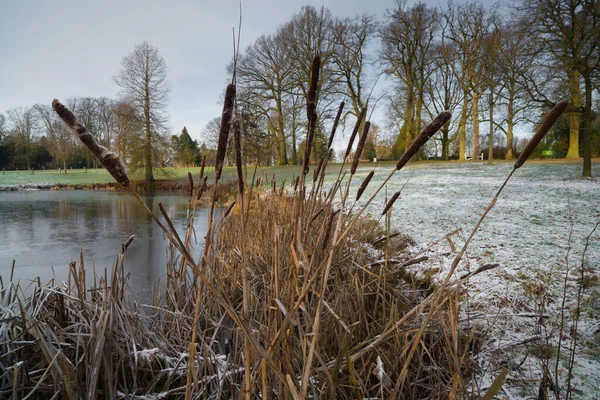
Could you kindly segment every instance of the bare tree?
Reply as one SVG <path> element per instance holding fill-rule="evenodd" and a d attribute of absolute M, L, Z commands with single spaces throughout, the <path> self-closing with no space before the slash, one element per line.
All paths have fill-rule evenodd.
<path fill-rule="evenodd" d="M 149 182 L 154 181 L 153 164 L 160 158 L 156 152 L 157 147 L 162 141 L 160 133 L 165 127 L 167 120 L 164 110 L 167 104 L 169 92 L 169 88 L 167 80 L 167 72 L 165 63 L 157 48 L 148 44 L 146 41 L 135 47 L 134 51 L 123 59 L 121 71 L 115 76 L 114 80 L 121 89 L 122 95 L 141 117 L 144 129 L 144 142 L 142 154 L 132 153 L 131 166 L 135 169 L 143 167 L 145 172 L 145 180 Z"/>
<path fill-rule="evenodd" d="M 591 177 L 591 139 L 593 78 L 600 68 L 600 8 L 598 1 L 578 0 L 523 0 L 520 10 L 523 20 L 528 23 L 530 33 L 539 39 L 539 44 L 542 49 L 552 55 L 554 67 L 561 67 L 567 74 L 571 96 L 572 106 L 576 109 L 581 107 L 576 103 L 581 100 L 578 93 L 581 79 L 584 84 L 584 95 L 585 99 L 582 112 L 581 127 L 584 160 L 582 176 Z M 572 115 L 569 155 L 573 157 L 577 157 L 575 150 L 576 120 Z"/>
<path fill-rule="evenodd" d="M 64 124 L 59 118 L 57 114 L 53 111 L 50 105 L 36 104 L 33 108 L 37 114 L 38 118 L 42 123 L 46 131 L 47 136 L 50 141 L 50 146 L 51 154 L 54 156 L 56 165 L 59 169 L 62 164 L 62 169 L 65 174 L 67 173 L 67 159 L 71 150 L 73 147 L 73 143 L 71 135 Z"/>
<path fill-rule="evenodd" d="M 0 145 L 3 141 L 4 137 L 6 134 L 6 119 L 4 115 L 5 114 L 0 113 Z"/>
<path fill-rule="evenodd" d="M 21 150 L 25 157 L 27 170 L 31 170 L 31 161 L 33 140 L 37 133 L 38 127 L 38 120 L 36 114 L 32 108 L 17 108 L 7 111 L 8 119 L 11 124 L 12 130 L 16 140 L 16 144 Z"/>
<path fill-rule="evenodd" d="M 126 165 L 130 164 L 133 153 L 143 151 L 143 146 L 138 145 L 143 142 L 143 121 L 136 112 L 135 108 L 127 102 L 121 101 L 114 104 L 110 110 L 113 116 L 111 119 L 110 136 L 112 140 L 112 146 L 119 155 Z"/>

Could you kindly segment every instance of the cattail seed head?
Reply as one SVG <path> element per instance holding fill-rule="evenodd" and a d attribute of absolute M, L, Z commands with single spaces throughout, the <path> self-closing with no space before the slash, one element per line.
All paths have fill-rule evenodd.
<path fill-rule="evenodd" d="M 221 176 L 224 161 L 226 154 L 227 147 L 231 122 L 233 114 L 233 109 L 236 92 L 236 87 L 233 83 L 227 86 L 222 114 L 216 158 L 215 169 L 215 178 L 218 182 Z"/>
<path fill-rule="evenodd" d="M 351 168 L 351 175 L 354 175 L 361 157 L 363 148 L 367 138 L 370 127 L 370 121 L 366 121 L 363 127 L 363 131 L 359 139 Z"/>
<path fill-rule="evenodd" d="M 347 158 L 351 151 L 353 143 L 360 127 L 365 116 L 366 115 L 367 107 L 365 106 L 359 114 L 356 122 L 350 137 L 347 149 L 344 158 L 345 159 Z"/>
<path fill-rule="evenodd" d="M 56 99 L 53 99 L 52 106 L 54 110 L 72 132 L 78 136 L 78 137 L 94 155 L 100 163 L 113 177 L 116 181 L 125 187 L 129 186 L 129 179 L 126 172 L 125 167 L 118 154 L 110 151 L 96 142 L 94 138 L 87 130 L 83 123 L 77 119 L 73 113 Z"/>
<path fill-rule="evenodd" d="M 342 101 L 339 106 L 337 114 L 334 121 L 329 139 L 327 148 L 330 149 L 332 145 L 337 127 L 344 107 L 346 102 Z"/>
<path fill-rule="evenodd" d="M 370 181 L 374 175 L 374 170 L 372 170 L 364 180 L 360 186 L 357 192 L 356 199 L 356 201 L 358 201 L 362 195 L 364 191 L 368 185 Z"/>
<path fill-rule="evenodd" d="M 514 165 L 514 168 L 520 168 L 529 157 L 535 148 L 560 116 L 565 110 L 568 104 L 568 100 L 563 100 L 554 106 L 548 113 L 537 131 L 527 144 L 521 153 Z"/>
<path fill-rule="evenodd" d="M 387 203 L 381 215 L 384 216 L 393 205 L 400 195 L 402 191 L 398 191 L 393 195 Z"/>
<path fill-rule="evenodd" d="M 437 116 L 432 122 L 425 127 L 417 138 L 413 142 L 401 157 L 396 166 L 396 170 L 400 170 L 418 151 L 451 117 L 452 114 L 448 111 L 444 111 Z"/>

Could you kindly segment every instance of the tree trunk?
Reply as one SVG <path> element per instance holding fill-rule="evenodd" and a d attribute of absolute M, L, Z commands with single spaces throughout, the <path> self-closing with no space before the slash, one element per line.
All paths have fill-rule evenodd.
<path fill-rule="evenodd" d="M 445 125 L 442 129 L 441 146 L 442 144 L 442 160 L 448 160 L 448 156 L 449 138 L 448 139 L 449 133 L 449 129 L 447 125 Z"/>
<path fill-rule="evenodd" d="M 582 121 L 583 123 L 582 132 L 583 138 L 583 153 L 584 157 L 583 164 L 583 170 L 582 177 L 592 177 L 591 148 L 591 122 L 592 116 L 591 112 L 592 106 L 592 92 L 593 88 L 590 75 L 588 74 L 584 76 L 585 86 L 585 102 Z"/>
<path fill-rule="evenodd" d="M 278 125 L 277 135 L 278 139 L 278 165 L 286 165 L 288 164 L 286 144 L 285 135 L 285 123 L 284 119 L 282 105 L 279 97 L 277 100 L 277 109 L 278 117 L 277 115 Z"/>
<path fill-rule="evenodd" d="M 292 154 L 291 164 L 296 165 L 298 164 L 298 162 L 296 144 L 296 115 L 295 110 L 292 114 L 291 137 L 292 135 L 292 148 L 291 146 Z"/>
<path fill-rule="evenodd" d="M 145 137 L 145 152 L 144 156 L 145 160 L 145 180 L 148 182 L 153 182 L 154 180 L 152 168 L 152 149 L 151 134 L 150 111 L 150 103 L 149 80 L 148 71 L 146 65 L 145 97 L 144 107 L 145 125 L 146 134 Z"/>
<path fill-rule="evenodd" d="M 493 121 L 494 115 L 494 107 L 493 94 L 493 90 L 490 91 L 489 114 L 489 132 L 488 155 L 488 162 L 494 161 L 493 160 L 493 149 L 494 145 L 493 141 L 494 137 L 494 125 Z"/>
<path fill-rule="evenodd" d="M 569 149 L 566 158 L 571 159 L 576 159 L 580 158 L 579 149 L 579 141 L 580 119 L 579 111 L 577 111 L 581 105 L 581 95 L 579 86 L 580 82 L 580 73 L 575 71 L 569 75 L 568 79 L 569 83 L 569 89 L 571 97 L 571 105 L 575 111 L 569 113 Z"/>
<path fill-rule="evenodd" d="M 467 111 L 468 104 L 468 100 L 466 94 L 465 95 L 461 114 L 461 118 L 459 124 L 459 161 L 465 161 L 466 157 L 465 151 L 466 151 L 465 147 L 466 141 L 466 126 L 468 114 L 468 109 Z"/>
<path fill-rule="evenodd" d="M 513 139 L 514 135 L 513 131 L 514 123 L 514 96 L 510 95 L 508 104 L 507 117 L 507 131 L 506 135 L 507 143 L 507 151 L 505 157 L 506 160 L 511 160 L 514 158 L 512 148 L 513 150 Z"/>
<path fill-rule="evenodd" d="M 480 134 L 479 127 L 479 111 L 478 109 L 479 93 L 473 91 L 472 98 L 472 103 L 473 125 L 473 152 L 471 161 L 477 161 L 479 152 L 479 138 Z"/>

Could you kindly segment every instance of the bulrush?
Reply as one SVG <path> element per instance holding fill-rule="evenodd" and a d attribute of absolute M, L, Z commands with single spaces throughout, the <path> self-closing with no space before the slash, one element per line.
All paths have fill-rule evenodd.
<path fill-rule="evenodd" d="M 305 152 L 303 162 L 303 172 L 305 176 L 309 170 L 309 165 L 310 155 L 314 138 L 317 120 L 316 104 L 317 102 L 317 93 L 320 70 L 321 59 L 318 55 L 314 57 L 311 70 L 311 77 L 307 100 L 307 109 L 308 129 Z"/>
<path fill-rule="evenodd" d="M 413 141 L 409 147 L 404 153 L 399 160 L 396 165 L 396 170 L 400 170 L 437 131 L 451 118 L 451 113 L 448 111 L 444 111 L 437 116 L 431 123 L 426 126 L 417 138 Z"/>
<path fill-rule="evenodd" d="M 354 175 L 361 157 L 363 148 L 370 128 L 370 121 L 366 121 L 363 127 L 363 131 L 359 139 L 351 168 L 351 175 Z"/>
<path fill-rule="evenodd" d="M 397 200 L 401 193 L 401 191 L 398 191 L 393 195 L 387 203 L 381 215 L 385 215 L 395 202 Z"/>
<path fill-rule="evenodd" d="M 204 171 L 206 160 L 206 154 L 204 154 L 202 158 L 200 173 L 200 179 L 202 179 L 204 175 Z"/>
<path fill-rule="evenodd" d="M 347 149 L 344 157 L 344 161 L 347 158 L 351 151 L 354 140 L 365 116 L 366 115 L 367 107 L 365 106 L 360 113 L 354 127 L 350 137 Z"/>
<path fill-rule="evenodd" d="M 553 125 L 560 116 L 565 110 L 568 104 L 568 100 L 563 100 L 554 106 L 551 110 L 545 117 L 541 125 L 530 141 L 527 144 L 521 153 L 514 165 L 514 168 L 520 168 L 529 157 L 535 148 Z"/>
<path fill-rule="evenodd" d="M 345 105 L 345 101 L 342 101 L 339 106 L 338 111 L 333 124 L 329 139 L 327 148 L 329 149 L 332 147 L 332 143 L 334 139 L 335 134 L 343 109 Z"/>
<path fill-rule="evenodd" d="M 356 199 L 356 201 L 358 201 L 362 195 L 364 191 L 368 185 L 370 181 L 374 175 L 374 170 L 372 170 L 364 180 L 360 186 L 357 192 Z"/>
<path fill-rule="evenodd" d="M 232 124 L 233 126 L 234 141 L 235 155 L 236 166 L 238 179 L 238 188 L 239 192 L 243 197 L 244 191 L 244 180 L 242 168 L 241 140 L 241 129 L 240 125 L 239 116 L 236 115 Z"/>
<path fill-rule="evenodd" d="M 236 92 L 236 87 L 233 83 L 227 86 L 222 114 L 216 158 L 215 169 L 215 180 L 217 181 L 220 179 L 224 160 L 225 158 L 231 122 L 233 114 L 233 109 Z"/>
<path fill-rule="evenodd" d="M 53 99 L 52 106 L 54 110 L 72 132 L 78 136 L 78 137 L 94 155 L 103 167 L 113 176 L 116 181 L 125 187 L 129 186 L 129 179 L 126 172 L 125 167 L 118 154 L 109 150 L 96 142 L 94 138 L 87 130 L 83 123 L 76 118 L 72 112 L 56 99 Z"/>

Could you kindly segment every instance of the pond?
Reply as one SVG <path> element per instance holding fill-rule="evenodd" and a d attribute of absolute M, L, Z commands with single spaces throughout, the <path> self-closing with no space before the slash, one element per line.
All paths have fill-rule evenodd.
<path fill-rule="evenodd" d="M 68 278 L 69 262 L 78 259 L 82 250 L 88 278 L 92 275 L 92 268 L 94 264 L 98 275 L 104 275 L 104 268 L 111 270 L 123 243 L 132 235 L 137 236 L 126 252 L 125 261 L 126 272 L 131 274 L 129 282 L 134 299 L 145 301 L 149 299 L 150 288 L 165 275 L 167 241 L 161 230 L 138 202 L 128 193 L 77 190 L 61 191 L 24 190 L 13 192 L 0 192 L 0 274 L 5 284 L 9 281 L 14 259 L 15 265 L 13 281 L 19 281 L 25 287 L 39 276 L 43 284 L 54 278 L 59 282 Z M 183 235 L 189 197 L 181 195 L 155 194 L 142 196 L 147 206 L 159 214 L 158 204 L 162 203 L 167 212 L 171 215 L 177 229 Z M 195 225 L 198 240 L 202 239 L 206 230 L 208 210 L 200 208 L 196 214 Z M 201 251 L 201 246 L 197 246 L 196 252 Z"/>

